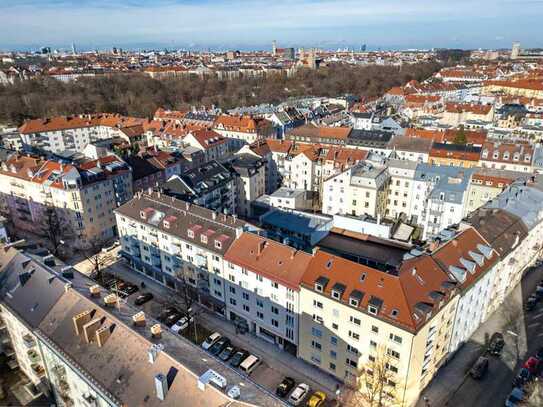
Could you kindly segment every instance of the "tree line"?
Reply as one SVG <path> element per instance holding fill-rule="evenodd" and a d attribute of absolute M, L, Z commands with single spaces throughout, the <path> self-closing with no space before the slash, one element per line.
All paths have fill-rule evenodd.
<path fill-rule="evenodd" d="M 380 96 L 391 87 L 402 85 L 411 80 L 424 80 L 440 69 L 441 65 L 435 62 L 398 66 L 355 66 L 340 64 L 324 67 L 318 70 L 301 69 L 292 76 L 275 75 L 264 78 L 242 78 L 231 80 L 220 80 L 215 77 L 186 77 L 163 79 L 154 79 L 142 74 L 118 74 L 107 76 L 87 77 L 66 83 L 45 76 L 0 87 L 0 123 L 20 125 L 25 119 L 43 117 L 94 112 L 108 112 L 141 117 L 151 117 L 158 107 L 173 109 L 186 109 L 192 106 L 215 106 L 226 109 L 263 103 L 279 103 L 290 97 L 308 96 L 337 96 L 347 94 L 369 97 Z"/>

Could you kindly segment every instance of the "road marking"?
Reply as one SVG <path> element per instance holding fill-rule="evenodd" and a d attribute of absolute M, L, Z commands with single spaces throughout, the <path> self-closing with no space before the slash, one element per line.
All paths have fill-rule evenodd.
<path fill-rule="evenodd" d="M 536 319 L 542 316 L 543 316 L 543 312 L 541 313 L 540 313 L 532 317 L 532 319 Z"/>
<path fill-rule="evenodd" d="M 528 329 L 529 328 L 536 326 L 540 324 L 539 322 L 537 322 L 527 325 Z"/>
<path fill-rule="evenodd" d="M 543 336 L 543 332 L 542 332 L 537 335 L 538 336 Z"/>

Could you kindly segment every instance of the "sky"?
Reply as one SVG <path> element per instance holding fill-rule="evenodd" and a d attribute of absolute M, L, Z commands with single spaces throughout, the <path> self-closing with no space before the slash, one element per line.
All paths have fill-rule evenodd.
<path fill-rule="evenodd" d="M 36 49 L 42 46 L 68 49 L 73 41 L 78 49 L 102 49 L 114 46 L 128 48 L 269 49 L 274 38 L 279 46 L 310 47 L 329 49 L 348 47 L 357 48 L 366 43 L 369 49 L 448 48 L 510 48 L 513 41 L 520 41 L 523 47 L 543 47 L 543 0 L 270 0 L 0 0 L 0 49 Z"/>

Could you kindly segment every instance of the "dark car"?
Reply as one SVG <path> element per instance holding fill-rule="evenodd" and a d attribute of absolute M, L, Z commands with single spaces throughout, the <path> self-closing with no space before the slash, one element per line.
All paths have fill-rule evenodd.
<path fill-rule="evenodd" d="M 225 362 L 228 360 L 235 354 L 235 349 L 233 346 L 230 345 L 226 347 L 219 353 L 218 358 Z"/>
<path fill-rule="evenodd" d="M 123 291 L 129 295 L 136 293 L 139 289 L 140 288 L 136 285 L 132 284 L 128 284 L 124 287 Z"/>
<path fill-rule="evenodd" d="M 525 306 L 525 310 L 530 311 L 534 309 L 536 307 L 537 303 L 537 298 L 533 295 L 527 299 Z"/>
<path fill-rule="evenodd" d="M 158 320 L 161 321 L 165 321 L 168 316 L 174 313 L 178 313 L 179 312 L 176 307 L 170 306 L 169 306 L 162 309 L 158 317 Z"/>
<path fill-rule="evenodd" d="M 239 367 L 239 366 L 243 361 L 245 359 L 250 355 L 248 351 L 242 350 L 238 350 L 231 359 L 230 362 L 230 366 L 235 367 Z"/>
<path fill-rule="evenodd" d="M 537 358 L 541 361 L 543 361 L 543 347 L 540 347 L 536 353 L 535 356 Z"/>
<path fill-rule="evenodd" d="M 172 326 L 173 325 L 182 318 L 183 314 L 179 312 L 175 311 L 171 313 L 164 319 L 164 323 L 168 326 Z"/>
<path fill-rule="evenodd" d="M 153 299 L 153 294 L 149 293 L 145 293 L 140 295 L 135 299 L 135 305 L 142 305 L 149 301 Z"/>
<path fill-rule="evenodd" d="M 295 385 L 295 380 L 290 377 L 285 377 L 279 385 L 277 386 L 276 391 L 276 395 L 283 398 L 287 396 L 292 389 L 293 389 Z"/>
<path fill-rule="evenodd" d="M 217 355 L 225 348 L 230 345 L 230 341 L 227 337 L 222 337 L 215 343 L 210 347 L 209 352 L 213 355 Z"/>
<path fill-rule="evenodd" d="M 487 349 L 489 354 L 496 356 L 500 355 L 505 345 L 505 342 L 502 334 L 498 332 L 495 332 L 491 337 Z"/>
<path fill-rule="evenodd" d="M 477 359 L 477 360 L 470 370 L 469 372 L 472 377 L 473 378 L 478 380 L 483 378 L 486 373 L 488 370 L 489 362 L 488 358 L 482 356 Z"/>

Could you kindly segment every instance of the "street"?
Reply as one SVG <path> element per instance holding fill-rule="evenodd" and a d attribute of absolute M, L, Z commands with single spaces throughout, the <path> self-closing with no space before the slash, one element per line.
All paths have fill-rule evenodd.
<path fill-rule="evenodd" d="M 524 276 L 521 282 L 513 291 L 498 310 L 485 321 L 470 339 L 438 373 L 421 395 L 417 407 L 466 406 L 472 407 L 479 406 L 503 406 L 506 399 L 512 389 L 512 382 L 521 366 L 529 356 L 533 355 L 543 343 L 543 304 L 539 303 L 533 311 L 524 311 L 522 304 L 534 291 L 536 286 L 543 278 L 543 270 L 540 266 Z M 494 332 L 502 332 L 506 343 L 502 353 L 501 357 L 489 357 L 489 368 L 485 377 L 478 381 L 471 378 L 468 373 L 473 363 L 484 351 L 486 342 Z M 517 328 L 511 327 L 512 319 L 516 321 Z M 426 402 L 422 397 L 428 397 Z"/>

